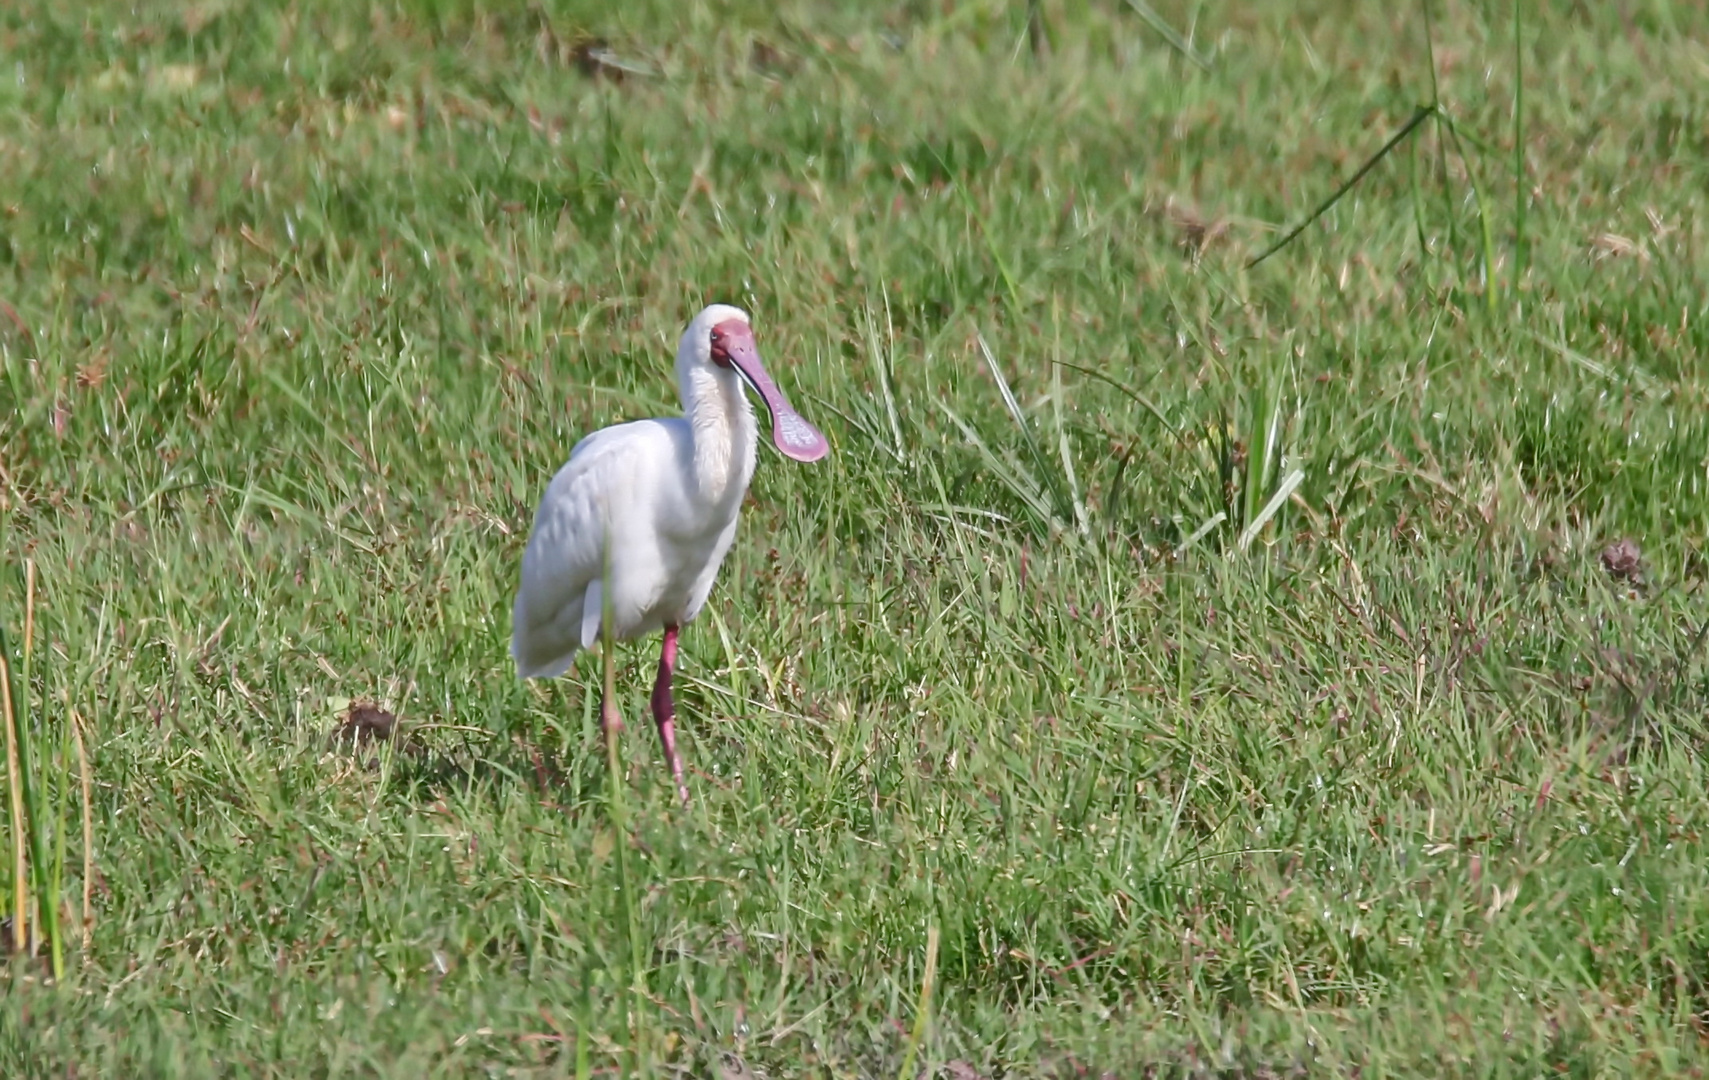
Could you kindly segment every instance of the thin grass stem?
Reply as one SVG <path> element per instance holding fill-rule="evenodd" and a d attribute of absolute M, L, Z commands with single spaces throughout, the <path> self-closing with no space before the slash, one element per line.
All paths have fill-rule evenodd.
<path fill-rule="evenodd" d="M 1487 311 L 1493 317 L 1498 310 L 1499 286 L 1495 273 L 1495 249 L 1492 215 L 1483 187 L 1478 181 L 1472 158 L 1467 153 L 1458 127 L 1448 114 L 1438 111 L 1454 143 L 1455 151 L 1461 159 L 1478 209 L 1480 229 L 1480 249 Z"/>
<path fill-rule="evenodd" d="M 73 710 L 69 715 L 78 761 L 81 793 L 83 869 L 82 876 L 82 947 L 85 960 L 90 955 L 94 922 L 93 906 L 94 856 L 93 840 L 92 779 L 81 717 Z"/>
<path fill-rule="evenodd" d="M 1064 415 L 1064 389 L 1061 377 L 1062 366 L 1058 361 L 1061 350 L 1059 300 L 1053 299 L 1052 311 L 1053 331 L 1053 361 L 1051 366 L 1053 415 L 1057 429 L 1059 454 L 1069 497 L 1071 502 L 1077 529 L 1083 537 L 1090 534 L 1089 517 L 1081 492 L 1071 452 Z"/>
<path fill-rule="evenodd" d="M 1520 0 L 1513 0 L 1512 7 L 1515 87 L 1514 91 L 1513 120 L 1515 207 L 1515 260 L 1513 280 L 1516 295 L 1526 265 L 1526 221 L 1528 201 L 1525 180 L 1523 66 L 1523 46 L 1521 5 Z"/>
<path fill-rule="evenodd" d="M 1438 111 L 1435 103 L 1418 106 L 1405 124 L 1349 178 L 1303 220 L 1297 224 L 1269 247 L 1246 264 L 1247 269 L 1253 268 L 1287 245 L 1331 208 L 1402 141 L 1422 123 Z"/>
<path fill-rule="evenodd" d="M 934 924 L 928 927 L 925 962 L 920 991 L 916 1003 L 916 1017 L 898 1074 L 898 1080 L 914 1080 L 914 1064 L 928 1029 L 935 983 L 937 957 L 939 941 L 939 928 Z"/>
<path fill-rule="evenodd" d="M 622 995 L 627 1002 L 633 1075 L 645 1075 L 647 1068 L 646 1034 L 643 1013 L 645 999 L 644 957 L 630 865 L 630 825 L 626 799 L 627 789 L 619 747 L 622 725 L 617 708 L 615 692 L 615 648 L 613 603 L 610 588 L 601 588 L 602 727 L 604 731 L 608 773 L 606 802 L 608 825 L 612 829 L 619 897 L 629 949 L 629 990 Z M 604 581 L 611 581 L 608 542 Z M 617 971 L 616 986 L 624 987 L 623 972 Z"/>
<path fill-rule="evenodd" d="M 0 628 L 0 711 L 4 715 L 13 867 L 13 894 L 11 934 L 13 952 L 27 952 L 30 931 L 27 842 L 28 825 L 25 812 L 23 772 L 24 768 L 18 734 L 18 720 L 13 701 L 10 666 L 3 628 Z"/>

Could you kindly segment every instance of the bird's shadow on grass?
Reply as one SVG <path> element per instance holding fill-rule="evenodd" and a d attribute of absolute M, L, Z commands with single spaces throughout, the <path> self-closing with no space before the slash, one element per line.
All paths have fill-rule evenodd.
<path fill-rule="evenodd" d="M 429 722 L 412 724 L 370 704 L 356 702 L 326 736 L 327 748 L 351 759 L 365 772 L 386 772 L 388 786 L 399 796 L 426 806 L 447 796 L 501 799 L 520 792 L 548 807 L 576 815 L 603 803 L 608 768 L 602 734 L 581 725 L 563 727 L 522 721 L 487 728 Z M 632 789 L 651 769 L 665 775 L 649 753 L 654 735 L 650 719 L 629 718 L 623 738 L 622 754 Z M 697 713 L 707 704 L 696 687 L 678 687 L 678 703 Z M 580 716 L 581 700 L 567 694 L 557 715 Z M 575 686 L 572 695 L 589 691 Z"/>
<path fill-rule="evenodd" d="M 500 797 L 512 792 L 524 793 L 544 804 L 574 813 L 580 811 L 599 798 L 603 781 L 603 764 L 598 755 L 578 751 L 565 754 L 526 740 L 495 738 L 485 746 L 467 742 L 457 747 L 421 747 L 415 752 L 405 751 L 395 754 L 391 779 L 399 791 L 411 793 L 415 799 L 428 803 L 446 795 Z"/>
<path fill-rule="evenodd" d="M 447 796 L 501 798 L 512 792 L 522 792 L 544 804 L 575 813 L 600 794 L 605 764 L 597 746 L 579 746 L 580 739 L 554 749 L 535 732 L 493 730 L 484 737 L 474 730 L 460 730 L 447 739 L 430 724 L 415 729 L 406 724 L 377 723 L 365 714 L 348 719 L 328 735 L 328 748 L 369 773 L 384 772 L 392 792 L 416 803 L 430 804 Z"/>

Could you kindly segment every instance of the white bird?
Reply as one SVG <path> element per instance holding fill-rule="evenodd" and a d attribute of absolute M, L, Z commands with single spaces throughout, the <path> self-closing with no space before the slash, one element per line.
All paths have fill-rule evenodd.
<path fill-rule="evenodd" d="M 684 416 L 622 423 L 593 432 L 580 441 L 550 483 L 536 513 L 514 606 L 512 652 L 521 678 L 551 678 L 566 672 L 578 650 L 590 648 L 601 635 L 603 612 L 610 611 L 612 639 L 631 639 L 662 628 L 664 636 L 651 707 L 680 798 L 689 801 L 675 738 L 671 687 L 679 627 L 693 619 L 704 605 L 735 534 L 738 512 L 756 465 L 757 427 L 743 384 L 759 395 L 771 412 L 774 444 L 785 456 L 804 463 L 820 459 L 830 449 L 824 435 L 795 411 L 764 368 L 745 311 L 716 303 L 694 317 L 680 340 L 675 367 Z M 621 726 L 613 701 L 602 701 L 602 719 L 609 734 Z"/>

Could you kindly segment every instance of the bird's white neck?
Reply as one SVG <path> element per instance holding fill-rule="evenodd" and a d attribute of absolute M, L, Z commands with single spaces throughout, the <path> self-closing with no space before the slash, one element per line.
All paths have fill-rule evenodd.
<path fill-rule="evenodd" d="M 742 499 L 754 472 L 757 448 L 757 428 L 754 413 L 739 377 L 734 372 L 697 365 L 681 373 L 679 389 L 693 440 L 693 472 L 701 495 L 709 505 Z"/>

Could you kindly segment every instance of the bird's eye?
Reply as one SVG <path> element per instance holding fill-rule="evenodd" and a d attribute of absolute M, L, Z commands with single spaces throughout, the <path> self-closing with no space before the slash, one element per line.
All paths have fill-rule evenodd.
<path fill-rule="evenodd" d="M 712 360 L 721 366 L 729 366 L 728 350 L 725 340 L 725 335 L 722 331 L 714 330 L 710 336 L 710 355 Z"/>

